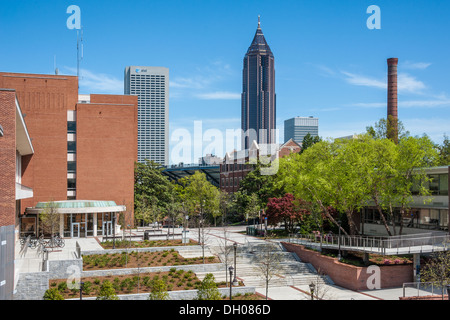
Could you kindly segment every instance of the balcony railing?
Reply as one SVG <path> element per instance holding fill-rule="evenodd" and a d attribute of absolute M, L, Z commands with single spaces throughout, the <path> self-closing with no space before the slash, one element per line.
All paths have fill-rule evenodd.
<path fill-rule="evenodd" d="M 354 236 L 327 234 L 322 235 L 318 234 L 291 234 L 289 238 L 289 242 L 303 245 L 307 247 L 320 250 L 323 248 L 365 252 L 386 255 L 410 254 L 417 253 L 428 253 L 440 251 L 445 251 L 450 249 L 450 235 L 437 235 L 430 233 L 425 234 L 403 235 L 402 236 L 384 237 Z"/>

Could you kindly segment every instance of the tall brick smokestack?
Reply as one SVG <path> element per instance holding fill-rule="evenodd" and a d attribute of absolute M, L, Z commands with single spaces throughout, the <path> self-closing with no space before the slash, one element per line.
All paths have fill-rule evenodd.
<path fill-rule="evenodd" d="M 398 142 L 398 108 L 397 85 L 397 74 L 398 58 L 391 58 L 387 60 L 388 66 L 388 84 L 387 88 L 388 93 L 387 106 L 387 137 L 393 141 L 397 144 Z"/>

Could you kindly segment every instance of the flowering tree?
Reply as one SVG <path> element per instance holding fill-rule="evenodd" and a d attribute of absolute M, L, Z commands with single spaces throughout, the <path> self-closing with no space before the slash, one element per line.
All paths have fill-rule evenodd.
<path fill-rule="evenodd" d="M 310 214 L 308 207 L 308 203 L 301 199 L 296 199 L 291 193 L 286 193 L 283 197 L 277 198 L 270 198 L 267 205 L 267 210 L 266 212 L 269 224 L 276 224 L 284 221 L 286 231 L 290 233 L 294 232 L 295 225 L 300 222 L 304 220 L 305 216 Z"/>

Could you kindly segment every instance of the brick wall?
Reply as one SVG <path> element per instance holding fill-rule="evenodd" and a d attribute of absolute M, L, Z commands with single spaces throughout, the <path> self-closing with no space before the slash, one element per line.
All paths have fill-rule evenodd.
<path fill-rule="evenodd" d="M 323 256 L 318 252 L 306 249 L 305 246 L 282 242 L 283 246 L 290 252 L 295 252 L 303 262 L 310 263 L 319 271 L 329 276 L 336 285 L 353 290 L 368 290 L 367 284 L 368 278 L 374 274 L 365 267 L 358 267 L 342 263 L 331 257 Z M 380 266 L 380 272 L 381 288 L 400 287 L 407 282 L 413 282 L 413 265 L 392 265 L 390 266 Z"/>
<path fill-rule="evenodd" d="M 4 136 L 0 138 L 0 222 L 0 226 L 9 226 L 15 224 L 15 190 L 16 148 L 16 116 L 15 93 L 14 91 L 0 91 L 0 124 L 3 128 Z"/>
<path fill-rule="evenodd" d="M 76 189 L 77 199 L 96 200 L 113 200 L 119 205 L 126 205 L 132 215 L 134 203 L 134 165 L 137 160 L 137 96 L 91 95 L 91 103 L 85 104 L 77 104 L 76 110 L 77 122 L 77 146 L 76 159 L 77 165 L 76 172 L 77 184 Z"/>
<path fill-rule="evenodd" d="M 60 200 L 67 200 L 67 110 L 74 110 L 78 99 L 78 88 L 77 77 L 69 76 L 43 75 L 12 73 L 0 73 L 0 88 L 11 88 L 16 90 L 18 98 L 35 152 L 32 157 L 24 157 L 22 165 L 22 184 L 33 188 L 34 197 L 30 199 L 23 199 L 21 205 L 22 209 L 33 206 L 39 201 Z"/>

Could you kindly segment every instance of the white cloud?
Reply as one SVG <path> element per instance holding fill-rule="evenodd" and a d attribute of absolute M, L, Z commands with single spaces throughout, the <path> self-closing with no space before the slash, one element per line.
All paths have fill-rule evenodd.
<path fill-rule="evenodd" d="M 405 63 L 401 64 L 401 68 L 416 70 L 423 70 L 428 68 L 431 64 L 432 63 L 422 62 L 416 62 L 406 61 Z"/>
<path fill-rule="evenodd" d="M 218 92 L 201 93 L 194 95 L 198 98 L 204 100 L 240 100 L 241 98 L 241 94 L 232 92 L 216 91 Z"/>
<path fill-rule="evenodd" d="M 372 87 L 376 88 L 385 89 L 387 88 L 387 81 L 383 81 L 371 78 L 366 76 L 358 75 L 351 73 L 343 71 L 340 71 L 348 78 L 344 79 L 349 83 L 354 85 Z"/>
<path fill-rule="evenodd" d="M 198 76 L 196 77 L 188 78 L 182 77 L 178 77 L 172 81 L 172 79 L 169 83 L 169 86 L 173 88 L 177 88 L 196 89 L 201 89 L 206 87 L 211 83 L 211 79 L 203 77 L 204 76 Z"/>
<path fill-rule="evenodd" d="M 437 99 L 431 100 L 418 100 L 398 101 L 398 108 L 433 108 L 450 107 L 450 99 L 441 100 Z M 349 105 L 351 106 L 365 108 L 387 108 L 387 102 L 376 102 L 370 103 L 356 103 Z"/>
<path fill-rule="evenodd" d="M 359 75 L 344 71 L 340 72 L 346 76 L 345 80 L 349 83 L 358 86 L 363 86 L 387 90 L 387 76 L 384 80 L 376 79 L 363 75 Z M 404 73 L 398 73 L 398 92 L 401 93 L 405 92 L 412 93 L 419 93 L 427 87 L 423 82 L 408 74 Z"/>
<path fill-rule="evenodd" d="M 426 88 L 425 84 L 412 76 L 409 75 L 404 73 L 399 73 L 398 76 L 398 91 L 401 92 L 419 93 L 424 89 Z"/>
<path fill-rule="evenodd" d="M 87 93 L 106 93 L 123 94 L 124 89 L 124 85 L 123 80 L 120 80 L 111 75 L 100 73 L 95 73 L 89 70 L 85 69 L 80 69 L 80 77 L 79 81 L 80 87 L 83 91 L 87 90 Z M 70 72 L 76 74 L 77 70 L 74 68 L 68 67 L 64 67 Z"/>
<path fill-rule="evenodd" d="M 235 76 L 235 72 L 231 69 L 230 65 L 219 60 L 217 61 L 213 61 L 201 66 L 194 67 L 193 71 L 186 76 L 174 76 L 170 82 L 171 93 L 175 92 L 173 96 L 180 99 L 186 97 L 205 100 L 233 100 L 240 99 L 240 93 L 236 93 L 223 90 L 223 82 Z"/>

